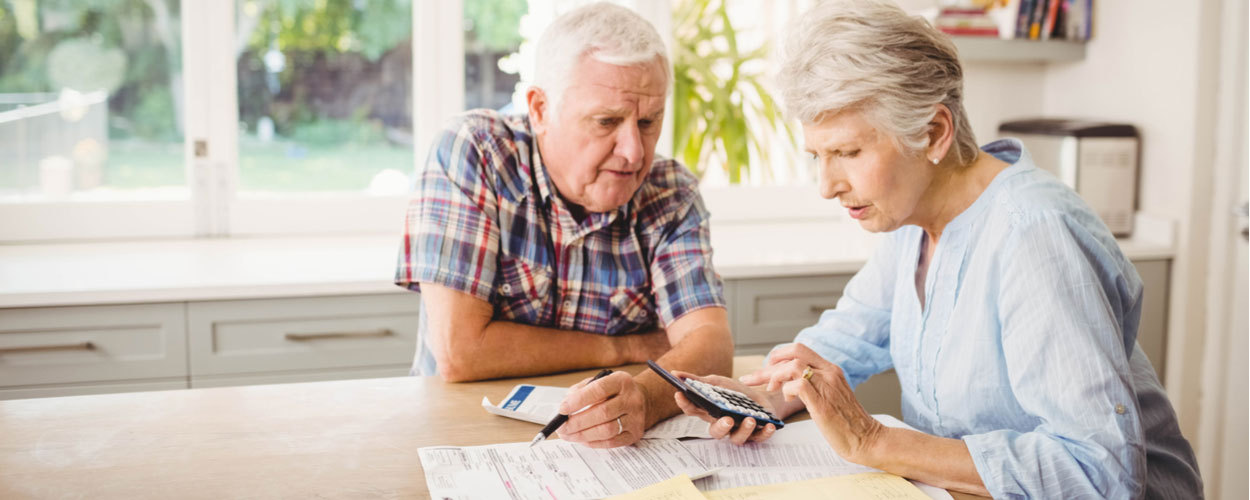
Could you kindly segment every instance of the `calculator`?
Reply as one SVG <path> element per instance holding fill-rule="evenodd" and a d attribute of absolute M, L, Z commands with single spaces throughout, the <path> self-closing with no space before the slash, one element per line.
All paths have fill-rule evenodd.
<path fill-rule="evenodd" d="M 783 422 L 748 396 L 740 392 L 691 379 L 679 379 L 652 361 L 647 360 L 649 367 L 681 392 L 690 401 L 716 419 L 726 416 L 733 418 L 736 427 L 747 417 L 753 417 L 760 427 L 770 423 L 779 429 L 785 426 Z"/>

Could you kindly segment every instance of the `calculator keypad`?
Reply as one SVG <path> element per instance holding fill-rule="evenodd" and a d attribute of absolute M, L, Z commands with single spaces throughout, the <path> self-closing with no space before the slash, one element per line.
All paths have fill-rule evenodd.
<path fill-rule="evenodd" d="M 737 391 L 716 386 L 692 379 L 687 379 L 683 381 L 691 388 L 710 401 L 724 408 L 743 415 L 752 417 L 758 420 L 780 421 L 776 417 L 746 395 Z"/>

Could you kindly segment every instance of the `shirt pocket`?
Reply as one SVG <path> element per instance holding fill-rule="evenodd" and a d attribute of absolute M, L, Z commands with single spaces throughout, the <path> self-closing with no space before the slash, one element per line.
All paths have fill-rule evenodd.
<path fill-rule="evenodd" d="M 500 280 L 496 287 L 497 300 L 495 304 L 496 317 L 531 325 L 543 325 L 550 317 L 551 302 L 548 298 L 551 280 L 551 271 L 546 267 L 517 257 L 503 257 L 500 262 Z"/>
<path fill-rule="evenodd" d="M 654 308 L 650 294 L 630 288 L 618 288 L 611 295 L 609 301 L 611 315 L 607 325 L 607 332 L 614 335 L 619 334 L 636 333 L 655 324 Z"/>

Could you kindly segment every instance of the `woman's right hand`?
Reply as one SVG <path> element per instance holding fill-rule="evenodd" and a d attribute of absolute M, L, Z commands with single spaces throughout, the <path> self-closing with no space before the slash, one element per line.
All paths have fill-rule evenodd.
<path fill-rule="evenodd" d="M 727 416 L 719 419 L 712 418 L 708 413 L 691 402 L 680 392 L 675 392 L 675 400 L 683 413 L 701 418 L 709 423 L 709 433 L 713 439 L 727 438 L 735 444 L 740 445 L 749 442 L 763 441 L 772 436 L 777 428 L 771 423 L 758 427 L 756 420 L 750 417 L 743 419 L 742 424 L 736 427 L 733 419 Z M 736 380 L 717 375 L 699 376 L 675 370 L 673 374 L 679 378 L 696 380 L 743 393 L 762 406 L 778 418 L 783 419 L 794 411 L 790 411 L 783 415 L 779 411 L 783 407 L 780 393 L 770 394 L 750 387 Z"/>

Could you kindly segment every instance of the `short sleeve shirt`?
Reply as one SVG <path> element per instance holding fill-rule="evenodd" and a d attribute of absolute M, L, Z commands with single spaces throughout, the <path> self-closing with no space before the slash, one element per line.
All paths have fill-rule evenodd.
<path fill-rule="evenodd" d="M 630 202 L 614 211 L 590 214 L 578 222 L 555 190 L 543 163 L 527 117 L 505 115 L 480 109 L 459 116 L 436 138 L 426 165 L 418 179 L 408 211 L 395 279 L 397 284 L 419 292 L 420 283 L 434 283 L 484 299 L 494 306 L 494 318 L 531 325 L 609 335 L 638 333 L 669 324 L 686 313 L 706 307 L 724 307 L 723 285 L 712 264 L 708 215 L 697 189 L 697 179 L 679 162 L 657 157 L 646 179 Z"/>

